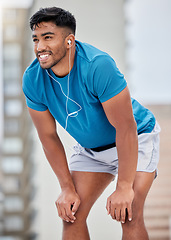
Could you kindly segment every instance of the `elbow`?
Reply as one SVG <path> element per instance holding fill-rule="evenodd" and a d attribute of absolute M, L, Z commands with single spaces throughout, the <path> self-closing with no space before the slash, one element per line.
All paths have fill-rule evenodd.
<path fill-rule="evenodd" d="M 123 143 L 123 141 L 132 142 L 138 142 L 137 125 L 135 120 L 133 119 L 132 121 L 128 121 L 124 124 L 122 124 L 117 128 L 116 129 L 116 138 L 117 146 L 119 143 Z"/>
<path fill-rule="evenodd" d="M 50 152 L 55 151 L 53 150 L 57 147 L 55 146 L 59 146 L 59 142 L 61 144 L 60 140 L 57 134 L 55 132 L 55 134 L 39 135 L 39 138 L 41 142 L 43 150 L 46 152 Z"/>
<path fill-rule="evenodd" d="M 133 138 L 135 140 L 139 139 L 138 138 L 137 129 L 137 125 L 135 120 L 134 120 L 130 122 L 127 127 L 127 131 L 125 131 L 129 133 L 128 134 L 129 138 Z"/>
<path fill-rule="evenodd" d="M 135 120 L 135 118 L 132 123 L 132 130 L 135 134 L 137 136 L 138 135 L 137 132 L 137 124 Z"/>

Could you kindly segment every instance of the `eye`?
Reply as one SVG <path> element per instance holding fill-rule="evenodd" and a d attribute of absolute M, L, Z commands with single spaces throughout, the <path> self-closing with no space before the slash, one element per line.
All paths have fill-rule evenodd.
<path fill-rule="evenodd" d="M 38 40 L 37 38 L 33 38 L 33 42 L 35 43 L 39 41 Z"/>
<path fill-rule="evenodd" d="M 46 37 L 45 35 L 45 39 L 48 40 L 52 38 L 52 37 L 47 35 Z"/>

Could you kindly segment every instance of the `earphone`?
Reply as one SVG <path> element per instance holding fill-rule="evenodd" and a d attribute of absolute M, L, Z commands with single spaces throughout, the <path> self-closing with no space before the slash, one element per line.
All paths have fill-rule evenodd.
<path fill-rule="evenodd" d="M 71 64 L 70 63 L 70 59 L 71 51 L 69 48 L 69 70 L 68 77 L 68 81 L 67 85 L 68 83 L 67 96 L 64 92 L 60 83 L 52 76 L 51 75 L 46 68 L 46 71 L 50 78 L 51 78 L 56 82 L 59 84 L 62 94 L 66 97 L 66 111 L 67 115 L 65 125 L 65 130 L 67 129 L 68 119 L 70 117 L 76 117 L 78 116 L 78 112 L 82 110 L 82 107 L 75 101 L 69 97 L 69 88 L 70 72 L 71 71 L 70 68 Z M 73 112 L 69 113 L 68 110 L 68 100 L 69 100 L 76 104 L 79 108 L 79 109 Z M 71 40 L 69 38 L 68 42 L 69 46 L 71 44 Z"/>
<path fill-rule="evenodd" d="M 69 38 L 68 42 L 69 46 L 71 44 L 71 40 Z"/>

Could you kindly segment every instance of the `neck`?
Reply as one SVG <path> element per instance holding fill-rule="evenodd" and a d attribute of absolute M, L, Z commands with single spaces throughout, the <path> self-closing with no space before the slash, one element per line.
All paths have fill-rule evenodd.
<path fill-rule="evenodd" d="M 69 74 L 69 73 L 72 69 L 74 65 L 75 53 L 75 46 L 74 46 L 69 49 L 68 48 L 65 56 L 58 64 L 57 64 L 53 67 L 51 68 L 55 75 L 59 77 L 63 77 Z"/>

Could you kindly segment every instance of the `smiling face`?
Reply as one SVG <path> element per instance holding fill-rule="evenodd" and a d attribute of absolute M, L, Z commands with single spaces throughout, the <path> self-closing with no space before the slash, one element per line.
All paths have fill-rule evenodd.
<path fill-rule="evenodd" d="M 51 22 L 42 22 L 37 26 L 36 26 L 33 32 L 32 38 L 34 43 L 34 51 L 39 62 L 41 67 L 45 69 L 51 68 L 55 70 L 56 67 L 65 63 L 66 59 L 67 51 L 67 46 L 66 42 L 67 30 L 64 28 L 56 26 L 55 23 Z"/>

